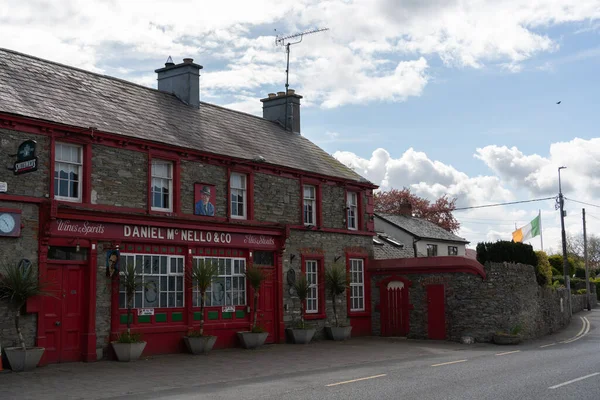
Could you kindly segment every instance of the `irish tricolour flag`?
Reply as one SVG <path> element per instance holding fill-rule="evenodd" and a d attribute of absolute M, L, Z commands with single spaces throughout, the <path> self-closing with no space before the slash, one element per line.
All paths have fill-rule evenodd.
<path fill-rule="evenodd" d="M 541 226 L 540 221 L 540 215 L 539 215 L 530 222 L 530 223 L 518 229 L 512 233 L 513 241 L 516 242 L 522 242 L 524 241 L 540 235 Z"/>

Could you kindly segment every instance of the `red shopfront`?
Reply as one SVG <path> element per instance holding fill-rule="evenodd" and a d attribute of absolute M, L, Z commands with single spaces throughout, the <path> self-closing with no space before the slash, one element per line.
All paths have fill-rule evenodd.
<path fill-rule="evenodd" d="M 146 285 L 135 294 L 132 331 L 141 333 L 147 344 L 144 355 L 179 352 L 184 351 L 182 338 L 188 330 L 199 326 L 200 312 L 198 296 L 186 274 L 192 265 L 202 259 L 219 264 L 219 274 L 207 295 L 204 319 L 206 333 L 218 336 L 216 348 L 238 346 L 236 332 L 249 329 L 251 321 L 252 291 L 245 282 L 244 271 L 249 265 L 257 265 L 266 270 L 269 278 L 262 284 L 257 322 L 269 331 L 268 343 L 281 342 L 284 338 L 281 279 L 283 232 L 278 229 L 222 226 L 178 221 L 178 223 L 131 221 L 120 223 L 118 219 L 109 218 L 99 222 L 69 214 L 69 219 L 52 219 L 46 232 L 48 249 L 40 263 L 40 274 L 45 274 L 53 285 L 52 290 L 60 295 L 40 299 L 39 305 L 33 304 L 28 309 L 39 312 L 38 343 L 48 349 L 43 363 L 74 361 L 92 361 L 96 359 L 96 313 L 107 313 L 106 307 L 97 307 L 97 301 L 103 293 L 110 298 L 110 341 L 126 329 L 127 320 L 125 295 L 119 286 L 118 273 L 110 274 L 109 264 L 114 260 L 113 254 L 118 254 L 119 267 L 132 263 Z M 80 256 L 62 260 L 52 259 L 56 248 L 66 250 L 76 248 Z"/>

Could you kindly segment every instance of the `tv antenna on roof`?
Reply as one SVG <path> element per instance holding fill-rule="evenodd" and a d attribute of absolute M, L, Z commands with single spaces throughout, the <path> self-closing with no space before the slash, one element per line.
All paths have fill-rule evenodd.
<path fill-rule="evenodd" d="M 304 35 L 307 35 L 321 32 L 329 30 L 329 28 L 317 28 L 290 35 L 285 36 L 281 36 L 277 35 L 275 40 L 275 44 L 278 45 L 285 46 L 286 50 L 286 81 L 285 85 L 286 105 L 285 128 L 287 131 L 288 125 L 288 102 L 289 76 L 289 66 L 290 50 L 290 46 L 302 42 Z M 300 38 L 295 41 L 289 41 L 296 38 Z"/>

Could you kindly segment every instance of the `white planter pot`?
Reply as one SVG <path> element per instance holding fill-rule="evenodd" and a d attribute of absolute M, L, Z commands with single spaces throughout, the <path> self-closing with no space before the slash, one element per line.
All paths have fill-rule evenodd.
<path fill-rule="evenodd" d="M 327 336 L 331 339 L 335 341 L 341 341 L 349 339 L 351 334 L 352 326 L 346 326 L 344 327 L 328 327 L 324 328 L 326 329 Z"/>
<path fill-rule="evenodd" d="M 290 334 L 294 344 L 309 344 L 317 330 L 314 329 L 289 329 Z"/>
<path fill-rule="evenodd" d="M 5 352 L 12 371 L 16 372 L 29 371 L 34 370 L 42 357 L 45 349 L 40 347 L 28 347 L 25 351 L 20 347 L 11 347 L 7 348 L 3 348 Z"/>
<path fill-rule="evenodd" d="M 189 337 L 187 336 L 183 338 L 187 348 L 192 354 L 197 355 L 202 354 L 206 354 L 211 351 L 217 339 L 216 336 Z"/>
<path fill-rule="evenodd" d="M 125 343 L 111 342 L 114 351 L 118 360 L 124 362 L 134 361 L 139 359 L 146 345 L 146 342 L 130 343 Z"/>
<path fill-rule="evenodd" d="M 247 349 L 256 349 L 264 344 L 268 336 L 268 332 L 259 333 L 247 332 L 238 332 L 238 336 L 243 347 Z"/>

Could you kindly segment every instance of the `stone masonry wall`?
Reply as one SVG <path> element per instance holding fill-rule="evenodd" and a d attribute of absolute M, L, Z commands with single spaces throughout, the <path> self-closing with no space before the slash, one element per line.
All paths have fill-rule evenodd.
<path fill-rule="evenodd" d="M 345 263 L 346 250 L 350 247 L 363 249 L 367 257 L 371 257 L 372 245 L 372 237 L 353 235 L 298 231 L 293 231 L 286 243 L 286 249 L 283 256 L 283 269 L 284 315 L 283 319 L 286 327 L 292 327 L 300 321 L 300 303 L 298 298 L 290 293 L 290 287 L 287 283 L 287 273 L 293 267 L 297 277 L 302 269 L 301 262 L 301 252 L 321 253 L 324 257 L 325 269 L 334 262 L 334 257 L 341 256 L 338 262 Z M 306 322 L 317 329 L 316 339 L 324 337 L 324 326 L 331 326 L 335 324 L 332 301 L 326 297 L 326 318 L 321 320 L 311 320 Z M 336 305 L 339 322 L 347 322 L 346 293 L 338 297 Z M 290 261 L 292 253 L 295 257 Z M 356 248 L 351 251 L 356 253 Z"/>
<path fill-rule="evenodd" d="M 301 193 L 299 180 L 266 174 L 258 173 L 254 175 L 254 215 L 256 220 L 263 221 L 270 221 L 285 224 L 301 224 L 300 197 Z"/>
<path fill-rule="evenodd" d="M 21 231 L 21 236 L 17 238 L 0 237 L 0 268 L 7 264 L 13 264 L 18 263 L 20 259 L 25 258 L 30 260 L 36 269 L 38 264 L 38 241 L 39 211 L 37 205 L 33 204 L 18 203 L 6 202 L 0 201 L 0 208 L 5 208 L 18 209 L 22 210 L 21 221 L 24 226 Z M 16 330 L 14 323 L 14 311 L 10 310 L 4 302 L 0 302 L 0 344 L 4 347 L 14 346 L 18 344 L 18 340 Z M 25 339 L 26 345 L 31 346 L 35 345 L 35 340 L 37 325 L 36 314 L 27 314 L 21 317 L 20 325 Z"/>
<path fill-rule="evenodd" d="M 93 204 L 97 204 L 145 209 L 147 206 L 148 182 L 148 164 L 146 154 L 141 152 L 115 148 L 94 144 L 92 148 L 92 185 L 91 200 Z"/>
<path fill-rule="evenodd" d="M 346 207 L 345 190 L 342 186 L 322 185 L 322 206 L 323 226 L 329 228 L 346 229 L 346 215 L 347 217 Z"/>
<path fill-rule="evenodd" d="M 96 315 L 95 319 L 96 325 L 96 348 L 99 359 L 107 357 L 107 353 L 109 349 L 110 343 L 111 315 L 111 281 L 106 276 L 106 252 L 110 247 L 110 242 L 98 242 L 98 253 L 96 271 L 97 280 L 96 289 Z"/>
<path fill-rule="evenodd" d="M 8 190 L 6 194 L 13 195 L 17 195 L 32 196 L 42 198 L 49 195 L 49 184 L 50 180 L 49 171 L 49 147 L 50 141 L 48 137 L 39 135 L 28 134 L 4 129 L 0 129 L 0 169 L 1 167 L 0 181 L 7 182 Z M 27 140 L 35 140 L 37 143 L 38 170 L 21 175 L 15 175 L 5 167 L 12 167 L 17 158 L 10 155 L 17 154 L 18 145 Z"/>
<path fill-rule="evenodd" d="M 486 280 L 477 275 L 462 273 L 434 274 L 414 274 L 402 276 L 412 282 L 409 292 L 409 302 L 415 307 L 410 313 L 410 326 L 408 338 L 428 339 L 428 316 L 427 285 L 432 284 L 445 284 L 445 313 L 447 338 L 457 341 L 464 335 L 472 336 L 479 342 L 491 342 L 493 334 L 499 331 L 508 331 L 519 325 L 522 327 L 522 335 L 527 339 L 546 335 L 556 331 L 567 325 L 569 321 L 566 290 L 540 286 L 536 283 L 534 268 L 527 265 L 503 263 L 485 265 Z M 380 301 L 379 282 L 390 275 L 374 275 L 371 282 L 373 315 L 372 322 L 373 334 L 380 334 L 381 324 L 379 307 Z M 585 296 L 576 296 L 572 296 L 574 314 L 583 309 Z"/>
<path fill-rule="evenodd" d="M 184 214 L 193 214 L 195 205 L 194 200 L 194 183 L 202 183 L 215 185 L 216 195 L 215 216 L 226 217 L 228 191 L 227 184 L 227 169 L 223 167 L 187 161 L 181 161 L 181 209 Z"/>

